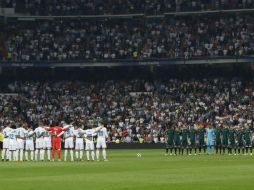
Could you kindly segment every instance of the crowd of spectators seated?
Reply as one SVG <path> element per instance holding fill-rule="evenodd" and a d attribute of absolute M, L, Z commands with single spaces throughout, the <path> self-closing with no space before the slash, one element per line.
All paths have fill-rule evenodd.
<path fill-rule="evenodd" d="M 98 117 L 102 118 L 107 126 L 111 141 L 119 140 L 125 142 L 137 141 L 140 137 L 144 138 L 145 142 L 164 142 L 164 133 L 166 128 L 171 125 L 188 126 L 194 125 L 198 122 L 207 122 L 215 126 L 222 121 L 227 125 L 242 126 L 247 124 L 253 126 L 254 94 L 254 85 L 253 80 L 229 79 L 218 78 L 208 79 L 198 79 L 186 80 L 174 79 L 147 81 L 139 79 L 135 79 L 127 81 L 123 80 L 115 81 L 111 80 L 102 82 L 66 81 L 55 82 L 51 81 L 41 82 L 30 81 L 24 82 L 13 82 L 5 85 L 5 92 L 14 94 L 2 94 L 0 100 L 0 126 L 4 126 L 8 122 L 12 121 L 18 123 L 22 120 L 26 120 L 31 126 L 35 127 L 39 120 L 43 120 L 52 121 L 57 120 L 61 121 L 66 117 L 70 117 L 79 123 L 84 123 Z"/>
<path fill-rule="evenodd" d="M 115 14 L 122 14 L 141 13 L 149 15 L 153 15 L 162 14 L 166 12 L 192 11 L 211 10 L 234 9 L 253 8 L 254 6 L 254 0 L 0 0 L 0 7 L 16 8 L 16 12 L 26 13 L 33 15 L 82 15 Z"/>
<path fill-rule="evenodd" d="M 132 19 L 106 19 L 100 20 L 68 19 L 40 20 L 34 21 L 11 22 L 3 25 L 2 36 L 5 36 L 4 41 L 6 53 L 2 60 L 15 61 L 71 61 L 75 60 L 96 61 L 106 60 L 129 59 L 140 60 L 156 58 L 183 58 L 187 59 L 195 57 L 241 56 L 254 54 L 254 36 L 253 15 L 245 15 L 204 16 L 171 17 L 162 19 L 146 19 L 142 18 Z"/>

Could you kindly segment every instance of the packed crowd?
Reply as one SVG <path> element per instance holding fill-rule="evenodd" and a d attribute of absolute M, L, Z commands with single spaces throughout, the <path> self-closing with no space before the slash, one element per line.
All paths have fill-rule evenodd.
<path fill-rule="evenodd" d="M 0 3 L 0 7 L 16 8 L 16 12 L 28 13 L 32 15 L 85 15 L 108 14 L 121 14 L 142 13 L 150 15 L 161 14 L 168 12 L 190 11 L 211 10 L 231 9 L 254 8 L 254 0 L 71 0 L 73 1 L 65 0 L 2 0 Z"/>
<path fill-rule="evenodd" d="M 217 16 L 189 17 L 178 17 L 152 20 L 140 19 L 131 19 L 123 20 L 119 19 L 93 20 L 48 20 L 29 22 L 9 23 L 3 26 L 3 33 L 6 51 L 5 60 L 16 61 L 73 61 L 77 60 L 96 61 L 107 60 L 128 59 L 139 60 L 157 58 L 183 58 L 188 59 L 194 57 L 240 56 L 249 55 L 254 55 L 254 38 L 253 15 L 224 15 L 224 17 Z"/>
<path fill-rule="evenodd" d="M 51 122 L 56 120 L 60 121 L 67 117 L 71 117 L 77 123 L 82 123 L 84 126 L 93 125 L 94 118 L 102 117 L 107 126 L 110 140 L 115 141 L 128 142 L 139 141 L 142 139 L 146 142 L 165 142 L 165 132 L 169 126 L 193 126 L 199 123 L 208 123 L 215 126 L 222 122 L 226 125 L 238 128 L 248 125 L 252 130 L 253 124 L 253 114 L 254 106 L 253 102 L 254 94 L 254 83 L 251 81 L 243 81 L 239 79 L 228 80 L 215 78 L 216 79 L 188 80 L 184 80 L 172 79 L 164 81 L 155 81 L 151 82 L 142 80 L 123 81 L 87 82 L 75 81 L 77 82 L 16 82 L 8 84 L 8 92 L 13 94 L 2 94 L 0 101 L 0 126 L 4 126 L 6 122 L 14 121 L 18 123 L 25 120 L 31 126 L 35 128 L 40 120 Z"/>

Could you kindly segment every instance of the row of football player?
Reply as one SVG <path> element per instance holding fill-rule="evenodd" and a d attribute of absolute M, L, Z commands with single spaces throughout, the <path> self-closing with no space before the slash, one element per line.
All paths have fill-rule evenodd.
<path fill-rule="evenodd" d="M 216 149 L 216 154 L 221 153 L 225 154 L 226 149 L 228 149 L 228 153 L 229 155 L 233 154 L 233 149 L 235 155 L 242 153 L 243 154 L 247 155 L 250 150 L 250 155 L 252 155 L 252 148 L 254 140 L 253 132 L 247 124 L 245 127 L 240 127 L 236 126 L 234 127 L 230 127 L 226 125 L 218 125 L 216 128 L 211 125 L 206 126 L 201 124 L 198 128 L 191 127 L 190 129 L 183 127 L 182 129 L 178 128 L 171 127 L 167 130 L 166 135 L 167 142 L 166 151 L 167 156 L 170 149 L 170 155 L 174 154 L 173 153 L 173 149 L 176 156 L 177 152 L 183 154 L 185 148 L 187 154 L 191 155 L 193 148 L 196 156 L 197 151 L 197 147 L 199 150 L 199 154 L 201 154 L 203 148 L 205 153 L 210 154 L 214 154 L 214 146 Z"/>
<path fill-rule="evenodd" d="M 45 150 L 47 153 L 47 158 L 49 162 L 52 158 L 54 162 L 54 149 L 53 138 L 61 138 L 63 135 L 65 152 L 64 157 L 64 161 L 67 161 L 68 151 L 69 150 L 71 161 L 74 161 L 73 148 L 74 150 L 74 141 L 75 143 L 76 159 L 83 160 L 84 142 L 85 138 L 85 147 L 87 159 L 89 162 L 90 158 L 90 152 L 91 154 L 91 159 L 93 162 L 95 158 L 94 147 L 94 137 L 97 136 L 96 153 L 96 158 L 99 162 L 99 149 L 102 149 L 102 156 L 104 161 L 107 161 L 106 156 L 106 139 L 108 138 L 108 134 L 106 128 L 102 126 L 93 129 L 83 130 L 82 127 L 75 127 L 66 123 L 63 126 L 64 131 L 57 135 L 52 131 L 50 131 L 48 127 L 44 126 L 40 122 L 39 127 L 33 130 L 25 125 L 17 128 L 14 124 L 3 129 L 3 135 L 4 137 L 3 142 L 2 161 L 6 160 L 23 161 L 23 155 L 25 149 L 25 160 L 29 160 L 28 156 L 30 151 L 31 160 L 39 160 L 43 161 L 45 156 Z M 55 149 L 58 150 L 58 161 L 61 161 L 61 157 L 60 153 L 61 145 Z M 49 154 L 52 147 L 52 156 Z M 35 143 L 35 155 L 34 152 L 34 141 Z"/>

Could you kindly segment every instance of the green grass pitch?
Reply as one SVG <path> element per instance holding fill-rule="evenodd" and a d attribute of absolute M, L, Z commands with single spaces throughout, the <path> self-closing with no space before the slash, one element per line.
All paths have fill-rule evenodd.
<path fill-rule="evenodd" d="M 0 162 L 0 190 L 49 190 L 53 189 L 66 190 L 132 190 L 190 190 L 194 189 L 211 190 L 254 189 L 254 156 L 209 156 L 205 155 L 189 156 L 164 156 L 164 150 L 107 150 L 109 162 L 22 162 Z M 139 151 L 143 156 L 137 159 L 136 155 Z"/>

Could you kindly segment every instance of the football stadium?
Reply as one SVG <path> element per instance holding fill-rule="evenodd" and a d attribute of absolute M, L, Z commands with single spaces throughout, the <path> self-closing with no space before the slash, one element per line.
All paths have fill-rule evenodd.
<path fill-rule="evenodd" d="M 81 189 L 100 190 L 171 190 L 225 190 L 254 189 L 254 158 L 253 154 L 254 134 L 254 0 L 0 0 L 0 189 L 7 190 Z"/>

